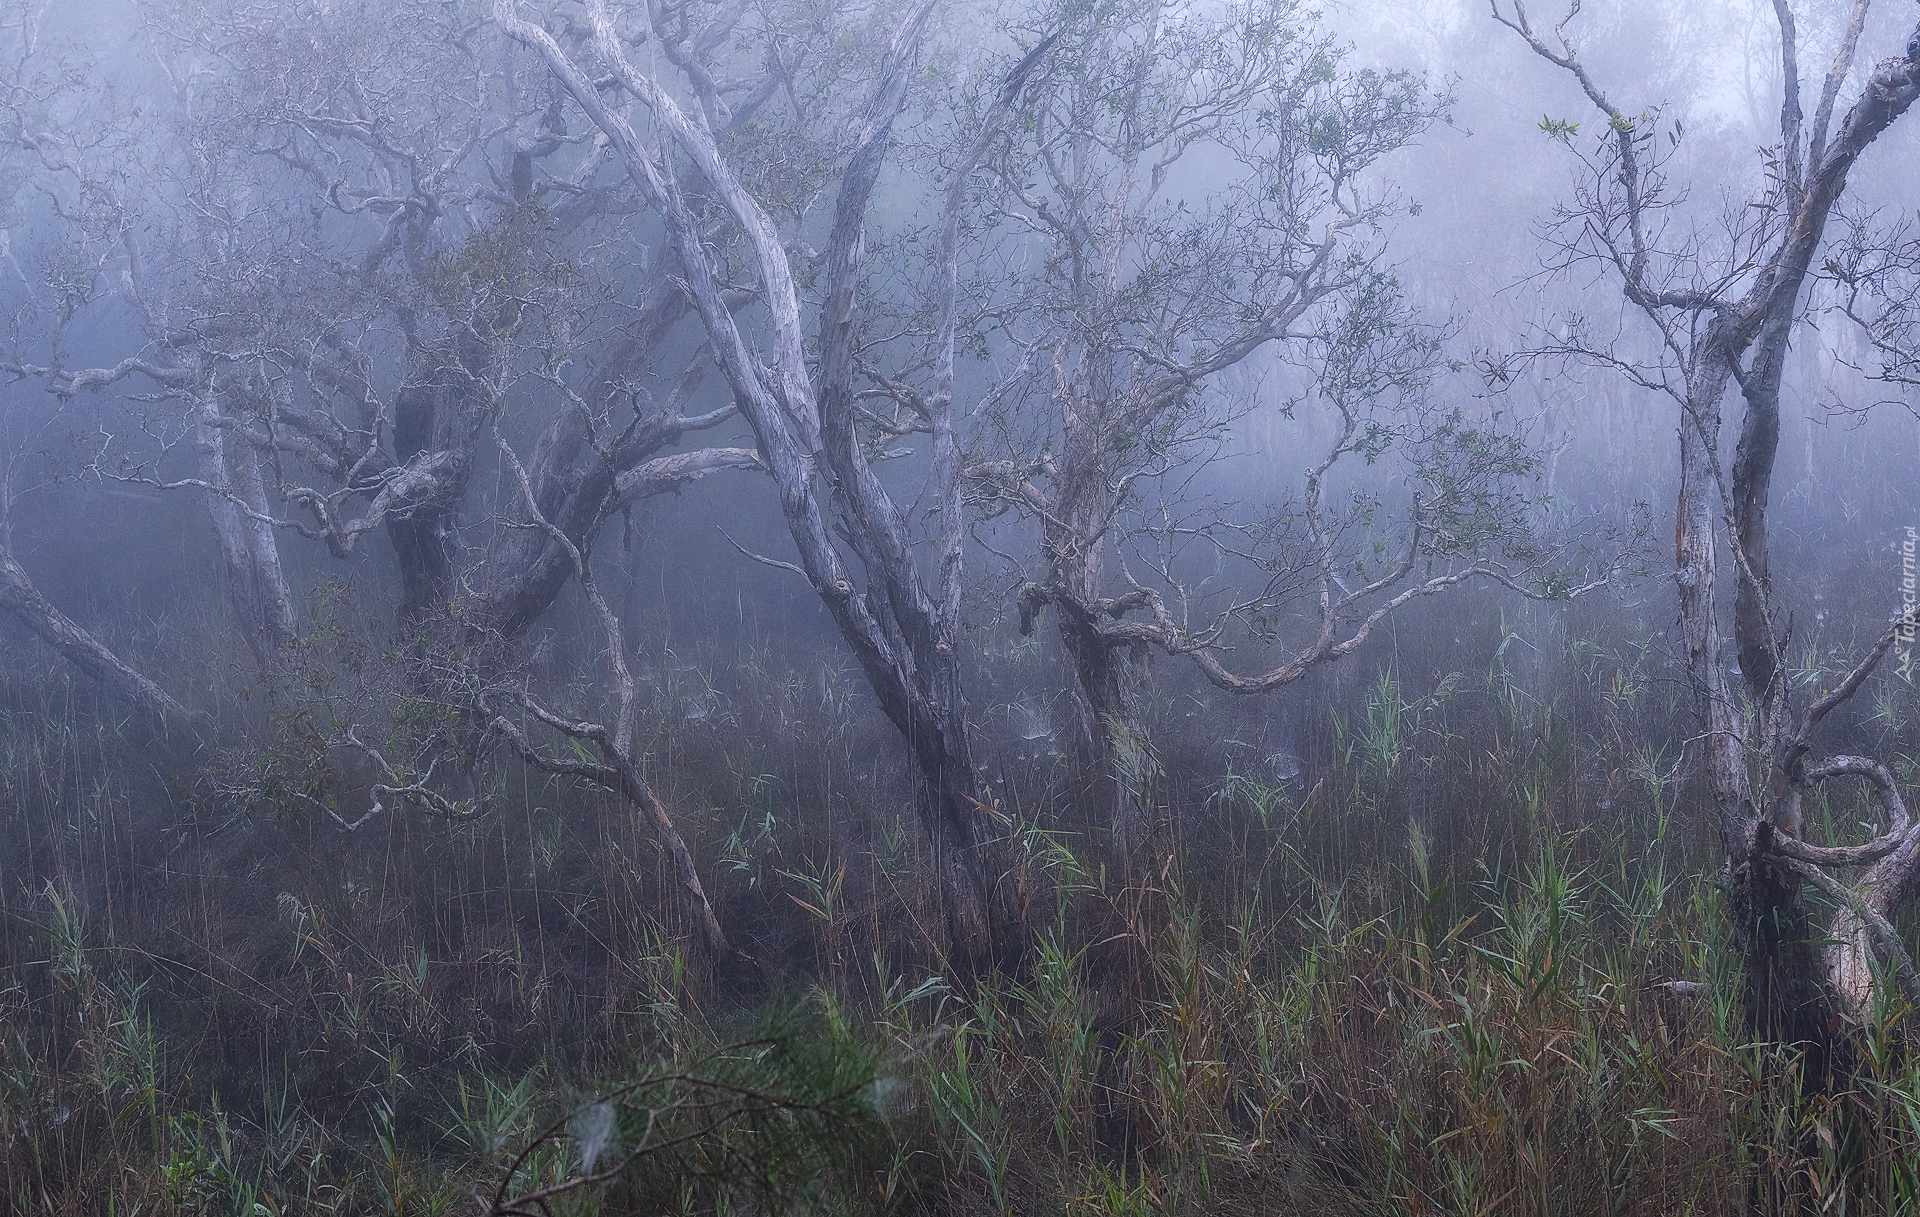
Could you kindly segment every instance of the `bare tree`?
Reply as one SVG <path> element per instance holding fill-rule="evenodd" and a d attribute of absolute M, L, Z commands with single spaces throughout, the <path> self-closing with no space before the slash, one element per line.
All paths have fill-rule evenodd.
<path fill-rule="evenodd" d="M 257 452 L 247 444 L 230 444 L 211 368 L 198 366 L 149 296 L 133 197 L 151 164 L 107 115 L 91 113 L 42 45 L 32 18 L 23 16 L 7 28 L 5 84 L 0 90 L 0 145 L 11 151 L 21 179 L 38 199 L 15 200 L 16 206 L 39 204 L 63 221 L 63 242 L 43 254 L 44 288 L 54 321 L 48 365 L 37 365 L 18 357 L 0 360 L 0 368 L 20 377 L 38 377 L 62 399 L 138 376 L 179 399 L 199 480 L 219 491 L 208 499 L 211 520 L 229 575 L 229 591 L 249 644 L 261 657 L 293 636 L 293 607 L 270 528 L 260 522 L 268 506 Z M 61 365 L 61 335 L 101 293 L 114 268 L 149 337 L 168 354 L 130 356 L 111 367 L 72 370 Z"/>
<path fill-rule="evenodd" d="M 24 463 L 27 429 L 16 434 L 8 418 L 7 451 L 0 459 L 0 610 L 26 628 L 117 699 L 164 722 L 185 723 L 194 717 L 175 699 L 47 600 L 11 552 L 15 481 Z M 72 145 L 46 133 L 44 124 L 31 121 L 49 115 L 48 97 L 59 93 L 59 81 L 43 66 L 37 26 L 27 14 L 0 17 L 0 72 L 7 86 L 0 93 L 0 121 L 11 120 L 0 140 L 0 171 L 12 177 L 25 176 L 36 162 L 58 173 L 69 167 L 75 154 Z M 89 273 L 82 250 L 70 249 L 40 265 L 55 314 L 69 312 Z M 99 212 L 112 216 L 112 209 L 83 206 L 98 199 L 54 193 L 51 202 L 78 210 L 95 236 L 104 228 Z M 30 286 L 22 253 L 8 232 L 0 236 L 0 252 L 13 276 Z M 20 373 L 19 367 L 0 357 L 0 369 Z M 73 185 L 86 185 L 85 179 L 72 174 Z"/>
<path fill-rule="evenodd" d="M 1350 301 L 1309 347 L 1313 399 L 1332 415 L 1333 433 L 1304 474 L 1299 500 L 1243 518 L 1209 500 L 1180 517 L 1167 506 L 1119 539 L 1122 613 L 1103 629 L 1116 641 L 1146 642 L 1172 655 L 1190 656 L 1212 685 L 1238 695 L 1267 693 L 1295 683 L 1319 666 L 1355 653 L 1383 621 L 1408 604 L 1456 588 L 1488 583 L 1537 600 L 1571 600 L 1610 585 L 1638 559 L 1639 520 L 1554 519 L 1552 499 L 1536 491 L 1545 464 L 1523 425 L 1508 425 L 1499 415 L 1470 422 L 1464 409 L 1430 400 L 1435 337 L 1407 327 L 1392 292 L 1374 289 Z M 1237 674 L 1228 665 L 1237 635 L 1284 653 L 1266 670 Z M 1349 464 L 1402 484 L 1397 500 L 1366 484 L 1336 495 L 1336 480 Z M 1182 571 L 1182 558 L 1197 548 L 1210 560 L 1212 591 Z M 1298 631 L 1282 627 L 1289 614 L 1302 618 Z M 1233 564 L 1246 567 L 1244 579 L 1229 576 Z"/>
<path fill-rule="evenodd" d="M 617 707 L 614 725 L 562 718 L 523 694 L 522 703 L 535 720 L 571 739 L 590 742 L 600 754 L 600 761 L 549 755 L 536 748 L 517 724 L 504 713 L 496 713 L 488 729 L 504 736 L 527 763 L 547 773 L 582 775 L 622 797 L 644 816 L 648 828 L 672 860 L 676 882 L 704 949 L 715 959 L 726 961 L 734 954 L 708 900 L 691 853 L 664 806 L 640 772 L 633 750 L 637 698 L 635 679 L 627 663 L 623 627 L 594 580 L 589 553 L 542 513 L 527 469 L 499 429 L 496 419 L 492 435 L 521 493 L 523 505 L 536 527 L 567 555 L 602 632 L 608 661 L 614 676 Z M 588 536 L 596 535 L 602 522 L 595 520 L 584 530 Z"/>
<path fill-rule="evenodd" d="M 16 69 L 8 141 L 40 162 L 30 182 L 51 200 L 75 265 L 37 359 L 14 357 L 7 366 L 65 396 L 133 383 L 146 387 L 134 442 L 106 432 L 94 468 L 105 476 L 206 494 L 243 624 L 265 652 L 291 637 L 294 615 L 275 532 L 298 531 L 345 559 L 372 533 L 387 535 L 402 577 L 397 617 L 410 628 L 444 627 L 455 601 L 472 600 L 461 621 L 517 637 L 551 605 L 573 573 L 564 553 L 540 529 L 507 527 L 476 572 L 466 538 L 490 408 L 486 387 L 520 356 L 519 316 L 542 301 L 610 291 L 579 272 L 568 246 L 631 218 L 596 181 L 606 142 L 566 134 L 549 90 L 528 87 L 454 7 L 423 4 L 395 27 L 388 12 L 350 6 L 289 20 L 277 8 L 222 2 L 155 9 L 148 30 L 175 95 L 154 100 L 165 117 L 77 134 L 71 109 L 88 101 Z M 576 335 L 583 374 L 539 403 L 531 476 L 544 512 L 578 543 L 584 522 L 721 469 L 758 468 L 742 451 L 672 452 L 682 439 L 732 417 L 730 407 L 682 417 L 709 361 L 697 357 L 655 394 L 656 361 L 688 309 L 681 294 L 658 280 L 627 321 Z M 109 367 L 70 367 L 61 337 L 78 318 L 123 301 L 135 305 L 145 347 Z M 612 464 L 586 453 L 582 415 L 615 403 L 635 417 Z M 184 475 L 176 453 L 195 458 Z"/>
<path fill-rule="evenodd" d="M 523 16 L 512 0 L 496 0 L 495 19 L 515 39 L 538 54 L 587 118 L 609 141 L 646 205 L 661 217 L 673 242 L 680 287 L 701 319 L 716 362 L 753 431 L 775 485 L 799 562 L 765 559 L 805 576 L 854 651 L 882 708 L 907 741 L 915 761 L 922 818 L 932 843 L 952 948 L 964 966 L 978 966 L 1011 948 L 1011 889 L 995 860 L 994 827 L 977 794 L 960 667 L 958 509 L 949 510 L 934 577 L 924 574 L 906 516 L 874 471 L 862 432 L 865 417 L 854 388 L 857 308 L 866 215 L 932 4 L 924 0 L 896 21 L 877 11 L 864 27 L 826 30 L 819 41 L 784 47 L 774 33 L 777 14 L 682 6 L 586 6 L 584 28 L 557 14 L 542 24 Z M 735 42 L 766 46 L 788 66 L 834 64 L 848 44 L 872 49 L 855 60 L 870 69 L 862 81 L 840 80 L 841 113 L 824 96 L 807 119 L 813 131 L 848 130 L 829 181 L 836 192 L 826 249 L 808 264 L 817 268 L 814 359 L 807 352 L 807 305 L 793 271 L 793 242 L 747 174 L 752 167 L 718 129 L 729 112 L 721 39 L 705 35 L 707 19 L 725 22 Z M 758 353 L 723 295 L 723 264 L 700 214 L 707 204 L 723 209 L 766 316 Z M 957 505 L 958 462 L 951 417 L 951 353 L 939 389 L 921 403 L 936 445 L 930 498 Z M 956 249 L 949 225 L 943 227 L 941 281 L 952 283 Z M 1010 102 L 1021 86 L 1018 72 L 1001 93 Z M 658 133 L 658 144 L 643 137 L 639 115 Z"/>
<path fill-rule="evenodd" d="M 1889 220 L 1875 213 L 1847 215 L 1845 227 L 1830 245 L 1819 271 L 1825 290 L 1816 300 L 1821 308 L 1846 318 L 1867 344 L 1873 363 L 1858 370 L 1904 394 L 1908 410 L 1915 410 L 1911 390 L 1920 384 L 1920 235 L 1911 218 L 1903 215 Z"/>
<path fill-rule="evenodd" d="M 309 732 L 316 772 L 287 788 L 351 828 L 398 806 L 459 819 L 485 808 L 485 757 L 505 745 L 536 769 L 588 779 L 630 804 L 670 856 L 699 941 L 716 955 L 729 951 L 686 846 L 633 755 L 633 691 L 622 632 L 592 582 L 590 556 L 599 530 L 634 504 L 724 470 L 764 470 L 751 448 L 681 448 L 682 441 L 736 417 L 733 405 L 687 414 L 713 360 L 674 335 L 691 312 L 667 253 L 640 246 L 639 263 L 662 262 L 666 275 L 638 276 L 624 263 L 601 272 L 580 250 L 637 223 L 625 193 L 602 182 L 609 140 L 565 130 L 562 98 L 543 69 L 516 63 L 507 43 L 455 4 L 350 4 L 291 12 L 242 0 L 188 1 L 147 10 L 149 46 L 168 83 L 165 95 L 118 105 L 69 71 L 26 28 L 0 97 L 0 140 L 34 168 L 23 180 L 49 219 L 47 299 L 29 299 L 6 368 L 66 399 L 110 390 L 125 396 L 96 410 L 97 439 L 88 472 L 131 485 L 206 497 L 247 638 L 280 678 L 291 661 L 274 653 L 294 637 L 293 595 L 280 560 L 285 537 L 304 537 L 344 561 L 384 534 L 399 573 L 396 617 L 409 642 L 412 688 L 375 690 L 401 703 L 423 695 L 447 713 L 418 739 L 368 728 L 392 707 L 352 707 Z M 588 707 L 551 713 L 514 682 L 518 641 L 577 579 L 608 643 L 618 713 L 604 726 Z M 6 607 L 112 686 L 158 707 L 164 698 L 39 598 L 10 563 Z M 106 366 L 78 365 L 66 347 L 70 331 L 131 306 L 133 352 Z M 344 815 L 338 805 L 343 753 L 370 775 L 371 806 Z M 598 761 L 553 757 L 529 737 L 552 729 L 598 750 Z M 732 117 L 748 133 L 770 86 L 736 104 Z M 509 472 L 511 493 L 490 503 L 486 474 Z M 726 288 L 718 296 L 729 310 L 752 303 L 754 292 Z M 772 173 L 772 196 L 783 201 L 799 178 Z M 264 791 L 257 774 L 228 787 Z"/>
<path fill-rule="evenodd" d="M 1557 352 L 1600 362 L 1669 397 L 1679 406 L 1679 474 L 1675 565 L 1687 666 L 1702 727 L 1699 741 L 1725 856 L 1725 880 L 1757 1027 L 1778 1040 L 1828 1046 L 1875 1011 L 1880 974 L 1911 984 L 1912 965 L 1887 923 L 1920 874 L 1920 840 L 1888 769 L 1870 758 L 1816 755 L 1814 735 L 1835 709 L 1857 693 L 1912 622 L 1910 605 L 1831 689 L 1814 698 L 1796 690 L 1787 656 L 1792 624 L 1779 618 L 1769 540 L 1770 492 L 1781 429 L 1781 387 L 1795 329 L 1809 302 L 1808 288 L 1856 162 L 1920 98 L 1920 30 L 1894 55 L 1861 74 L 1854 66 L 1871 4 L 1853 0 L 1836 31 L 1831 62 L 1811 99 L 1801 77 L 1802 38 L 1788 0 L 1775 0 L 1781 106 L 1777 144 L 1766 150 L 1766 184 L 1717 231 L 1685 223 L 1676 211 L 1683 193 L 1665 172 L 1680 132 L 1656 112 L 1623 105 L 1590 73 L 1573 33 L 1580 6 L 1573 3 L 1551 26 L 1535 22 L 1524 4 L 1495 2 L 1493 17 L 1575 82 L 1604 124 L 1559 226 L 1557 266 L 1601 266 L 1613 277 L 1629 307 L 1650 325 L 1656 353 L 1641 358 L 1575 334 Z M 1803 804 L 1826 783 L 1866 780 L 1888 817 L 1883 833 L 1866 846 L 1818 846 L 1804 839 Z M 1802 894 L 1809 883 L 1827 893 L 1837 905 L 1830 927 L 1817 929 Z M 1720 447 L 1731 385 L 1740 435 L 1730 460 Z M 1724 662 L 1726 582 L 1731 582 L 1731 639 L 1738 667 Z M 1546 130 L 1573 147 L 1579 124 L 1548 120 Z M 1840 266 L 1863 266 L 1841 241 L 1835 255 Z M 1862 867 L 1850 883 L 1827 872 Z"/>

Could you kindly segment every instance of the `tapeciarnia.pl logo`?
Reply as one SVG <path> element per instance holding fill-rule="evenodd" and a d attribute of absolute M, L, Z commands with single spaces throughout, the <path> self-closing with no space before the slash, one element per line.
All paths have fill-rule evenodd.
<path fill-rule="evenodd" d="M 1916 551 L 1920 546 L 1920 528 L 1908 526 L 1901 549 L 1901 619 L 1896 631 L 1897 674 L 1910 684 L 1914 682 L 1916 664 L 1914 643 L 1916 635 L 1920 631 L 1920 581 L 1920 568 Z"/>

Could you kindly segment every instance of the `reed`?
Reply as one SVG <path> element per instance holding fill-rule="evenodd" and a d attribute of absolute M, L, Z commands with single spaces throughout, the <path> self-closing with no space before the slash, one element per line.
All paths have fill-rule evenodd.
<path fill-rule="evenodd" d="M 1758 1211 L 1901 1212 L 1920 1206 L 1920 1074 L 1905 1009 L 1889 1010 L 1864 1042 L 1856 1083 L 1836 1096 L 1801 1088 L 1793 1053 L 1749 1043 L 1691 777 L 1674 762 L 1684 730 L 1651 647 L 1586 639 L 1547 678 L 1512 667 L 1519 640 L 1478 673 L 1385 668 L 1314 687 L 1283 722 L 1170 688 L 1150 708 L 1161 820 L 1145 863 L 1124 876 L 1079 795 L 1086 782 L 1063 705 L 1007 696 L 985 722 L 983 756 L 1026 900 L 1030 949 L 1018 969 L 969 979 L 947 966 L 897 749 L 845 673 L 784 664 L 764 646 L 721 657 L 649 656 L 641 737 L 648 775 L 678 812 L 721 917 L 759 964 L 752 984 L 711 976 L 673 913 L 672 872 L 640 830 L 576 787 L 518 768 L 495 772 L 487 815 L 458 825 L 391 815 L 347 834 L 294 800 L 235 800 L 74 687 L 9 656 L 0 702 L 0 1207 L 22 1213 L 721 1212 L 1610 1214 Z M 293 750 L 272 724 L 273 688 L 233 686 L 219 694 L 246 748 Z M 982 686 L 1035 680 L 1033 657 L 1006 647 Z M 1808 818 L 1838 834 L 1862 809 L 1837 798 Z M 1911 730 L 1891 702 L 1859 730 Z"/>

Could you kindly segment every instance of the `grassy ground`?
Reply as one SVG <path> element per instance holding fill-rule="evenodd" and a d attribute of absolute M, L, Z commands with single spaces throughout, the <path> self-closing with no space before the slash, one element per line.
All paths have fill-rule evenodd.
<path fill-rule="evenodd" d="M 1529 641 L 1503 624 L 1493 665 L 1460 672 L 1360 667 L 1276 706 L 1221 706 L 1170 678 L 1152 709 L 1164 823 L 1147 855 L 1125 868 L 1081 815 L 1067 703 L 1029 693 L 979 707 L 988 779 L 1024 886 L 1031 948 L 1017 970 L 968 984 L 944 966 L 897 750 L 849 674 L 752 651 L 695 664 L 649 658 L 648 764 L 694 845 L 723 923 L 760 961 L 759 976 L 721 983 L 685 952 L 653 847 L 614 803 L 515 769 L 494 774 L 492 811 L 466 824 L 387 814 L 348 836 L 296 798 L 238 797 L 234 771 L 291 773 L 288 688 L 220 686 L 232 741 L 214 762 L 143 734 L 16 653 L 6 660 L 0 716 L 0 1208 L 23 1213 L 434 1213 L 512 1206 L 527 1212 L 1364 1213 L 1553 1214 L 1920 1211 L 1920 1076 L 1905 1008 L 1888 1011 L 1844 1094 L 1808 1094 L 1790 1053 L 1747 1043 L 1707 838 L 1676 750 L 1686 728 L 1652 645 Z M 1049 688 L 1032 643 L 1002 646 L 977 687 Z M 1912 708 L 1887 705 L 1851 728 L 1897 742 Z M 1863 810 L 1836 801 L 1823 830 L 1839 835 Z"/>

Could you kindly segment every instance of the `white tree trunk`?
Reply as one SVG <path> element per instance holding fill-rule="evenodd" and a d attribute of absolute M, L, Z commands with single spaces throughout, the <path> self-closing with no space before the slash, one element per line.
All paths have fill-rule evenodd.
<path fill-rule="evenodd" d="M 260 663 L 296 635 L 294 605 L 284 574 L 272 525 L 267 520 L 269 506 L 257 453 L 245 442 L 234 442 L 211 395 L 202 403 L 194 428 L 201 478 L 216 489 L 209 497 L 209 511 L 225 564 L 230 597 L 249 646 Z"/>

